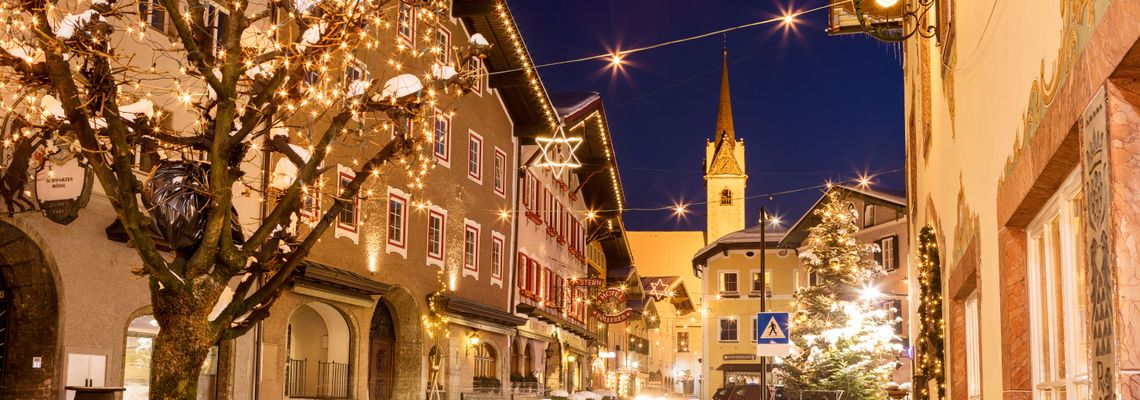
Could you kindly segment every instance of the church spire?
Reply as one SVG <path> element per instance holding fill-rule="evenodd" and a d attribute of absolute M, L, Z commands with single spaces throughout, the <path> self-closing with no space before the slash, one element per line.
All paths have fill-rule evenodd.
<path fill-rule="evenodd" d="M 737 145 L 732 117 L 731 100 L 729 89 L 729 84 L 727 54 L 727 43 L 723 52 L 722 79 L 712 157 L 707 166 L 706 175 L 743 175 L 744 173 L 741 165 L 736 158 L 736 149 Z"/>
<path fill-rule="evenodd" d="M 731 148 L 735 142 L 735 135 L 732 116 L 731 101 L 729 86 L 729 81 L 727 55 L 727 44 L 724 45 L 723 56 L 722 75 L 716 127 L 716 131 L 714 139 L 717 147 L 721 147 L 723 141 L 727 140 Z"/>

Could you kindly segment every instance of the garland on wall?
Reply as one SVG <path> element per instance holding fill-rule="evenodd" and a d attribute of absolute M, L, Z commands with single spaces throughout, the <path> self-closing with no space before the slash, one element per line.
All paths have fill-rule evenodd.
<path fill-rule="evenodd" d="M 920 326 L 916 347 L 917 366 L 914 378 L 914 386 L 917 400 L 942 399 L 945 391 L 944 352 L 944 339 L 945 321 L 943 316 L 940 253 L 935 232 L 931 226 L 923 227 L 919 235 L 918 268 L 920 288 L 919 295 L 918 319 Z M 934 393 L 930 393 L 932 382 Z"/>

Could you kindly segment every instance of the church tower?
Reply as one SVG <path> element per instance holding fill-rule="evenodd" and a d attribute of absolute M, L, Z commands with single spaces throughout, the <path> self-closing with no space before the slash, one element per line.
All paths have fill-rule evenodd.
<path fill-rule="evenodd" d="M 727 58 L 727 47 L 723 53 L 722 77 L 715 133 L 713 141 L 706 142 L 705 172 L 704 176 L 707 196 L 707 216 L 706 241 L 710 243 L 729 233 L 745 228 L 745 188 L 747 177 L 745 173 L 744 142 L 736 138 L 733 124 Z"/>

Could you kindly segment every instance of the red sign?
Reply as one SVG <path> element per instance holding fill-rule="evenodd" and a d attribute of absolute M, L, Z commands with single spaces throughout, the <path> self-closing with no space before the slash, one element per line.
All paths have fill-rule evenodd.
<path fill-rule="evenodd" d="M 611 288 L 603 290 L 599 293 L 596 299 L 596 305 L 593 312 L 599 321 L 609 324 L 613 324 L 627 321 L 633 311 L 626 306 L 626 296 L 623 289 L 618 288 Z"/>

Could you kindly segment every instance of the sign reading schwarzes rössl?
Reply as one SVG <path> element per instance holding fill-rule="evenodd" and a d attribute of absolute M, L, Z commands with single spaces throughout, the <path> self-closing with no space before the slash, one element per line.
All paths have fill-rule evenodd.
<path fill-rule="evenodd" d="M 596 306 L 594 309 L 594 313 L 598 320 L 604 323 L 611 324 L 623 322 L 627 320 L 632 313 L 632 309 L 628 308 L 626 304 L 626 296 L 623 289 L 618 288 L 611 288 L 603 290 L 599 293 L 596 299 Z"/>
<path fill-rule="evenodd" d="M 77 157 L 72 157 L 67 161 L 57 165 L 49 161 L 45 161 L 45 166 L 36 173 L 36 200 L 49 219 L 59 224 L 68 224 L 77 218 L 79 209 L 85 205 L 87 197 L 90 191 L 90 170 L 83 165 Z"/>

